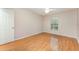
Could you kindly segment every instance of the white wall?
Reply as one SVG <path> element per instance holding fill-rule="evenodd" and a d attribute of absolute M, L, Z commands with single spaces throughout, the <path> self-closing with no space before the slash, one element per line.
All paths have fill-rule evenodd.
<path fill-rule="evenodd" d="M 46 15 L 48 16 L 44 16 L 43 21 L 43 32 L 47 32 L 51 33 L 51 28 L 50 24 L 51 18 L 53 16 L 49 15 Z"/>
<path fill-rule="evenodd" d="M 28 9 L 15 9 L 15 39 L 16 39 L 29 36 L 32 35 L 37 34 L 42 32 L 42 28 L 43 22 L 42 21 L 43 19 L 41 18 L 43 17 L 32 12 L 27 10 Z"/>
<path fill-rule="evenodd" d="M 72 10 L 62 12 L 58 13 L 57 13 L 53 15 L 48 15 L 44 17 L 44 19 L 43 24 L 44 22 L 43 27 L 44 27 L 43 30 L 45 32 L 49 32 L 55 34 L 53 33 L 55 32 L 51 31 L 51 25 L 50 27 L 51 20 L 54 16 L 58 18 L 59 20 L 59 29 L 57 33 L 54 33 L 57 34 L 67 36 L 75 38 L 77 37 L 77 13 L 76 9 Z"/>

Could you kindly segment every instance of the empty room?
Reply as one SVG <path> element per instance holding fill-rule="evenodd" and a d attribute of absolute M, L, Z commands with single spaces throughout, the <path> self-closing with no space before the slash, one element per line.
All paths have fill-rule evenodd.
<path fill-rule="evenodd" d="M 79 9 L 77 8 L 3 8 L 1 9 L 0 7 L 0 51 L 79 51 L 79 30 L 78 32 L 79 28 Z"/>

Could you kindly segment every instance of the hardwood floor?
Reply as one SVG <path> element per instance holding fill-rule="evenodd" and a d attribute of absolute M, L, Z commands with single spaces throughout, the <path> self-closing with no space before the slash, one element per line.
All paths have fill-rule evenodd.
<path fill-rule="evenodd" d="M 54 50 L 51 48 L 50 41 L 51 36 L 54 36 L 52 34 L 46 33 L 42 33 L 29 37 L 19 40 L 5 44 L 0 46 L 0 50 L 3 51 L 50 51 Z M 58 40 L 58 48 L 63 51 L 79 51 L 79 45 L 75 39 L 73 38 L 66 37 L 58 35 L 55 35 Z"/>

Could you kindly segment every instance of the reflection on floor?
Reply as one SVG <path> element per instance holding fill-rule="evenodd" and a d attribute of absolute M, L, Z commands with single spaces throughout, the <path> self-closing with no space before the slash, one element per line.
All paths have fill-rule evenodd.
<path fill-rule="evenodd" d="M 50 43 L 50 39 L 52 35 L 53 34 L 45 33 L 42 33 L 29 37 L 19 40 L 5 44 L 6 45 L 1 45 L 0 48 L 0 50 L 7 51 L 49 51 L 53 50 L 51 47 Z M 63 51 L 79 51 L 79 46 L 77 42 L 74 38 L 65 37 L 63 36 L 55 35 L 58 40 L 58 48 Z"/>

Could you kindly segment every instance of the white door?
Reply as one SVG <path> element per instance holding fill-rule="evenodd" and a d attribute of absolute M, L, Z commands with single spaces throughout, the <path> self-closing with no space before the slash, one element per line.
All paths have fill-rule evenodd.
<path fill-rule="evenodd" d="M 14 25 L 14 11 L 11 10 L 13 9 L 0 9 L 0 45 L 3 44 L 7 43 L 14 40 L 14 27 L 13 29 Z"/>
<path fill-rule="evenodd" d="M 77 32 L 78 42 L 79 40 L 79 9 L 78 7 L 78 11 L 77 14 L 78 12 L 77 17 L 78 17 L 77 20 Z"/>

